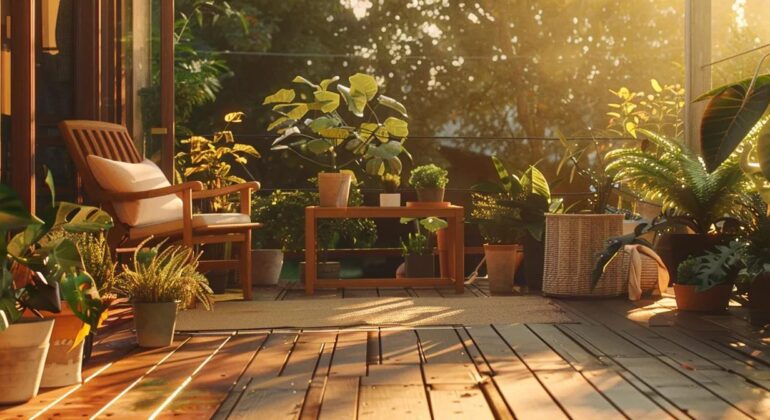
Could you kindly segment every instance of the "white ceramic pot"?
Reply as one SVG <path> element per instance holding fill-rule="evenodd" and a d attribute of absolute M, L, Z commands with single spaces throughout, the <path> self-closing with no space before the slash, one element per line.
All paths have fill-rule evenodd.
<path fill-rule="evenodd" d="M 81 373 L 83 358 L 84 340 L 73 348 L 74 341 L 83 326 L 83 322 L 74 314 L 66 302 L 62 302 L 62 311 L 57 314 L 46 314 L 47 317 L 55 318 L 55 322 L 50 341 L 50 345 L 40 386 L 44 388 L 62 387 L 82 383 L 82 377 Z"/>
<path fill-rule="evenodd" d="M 485 244 L 484 247 L 490 292 L 493 294 L 511 294 L 513 290 L 515 275 L 524 258 L 524 250 L 522 245 L 495 245 Z"/>
<path fill-rule="evenodd" d="M 348 203 L 349 194 L 352 177 L 350 173 L 319 173 L 318 178 L 320 201 L 320 207 L 347 207 Z"/>
<path fill-rule="evenodd" d="M 380 207 L 401 207 L 401 193 L 380 193 Z"/>
<path fill-rule="evenodd" d="M 166 347 L 172 344 L 174 335 L 178 306 L 178 302 L 167 302 L 145 303 L 137 302 L 133 304 L 134 312 L 134 322 L 136 330 L 137 340 L 140 347 L 151 348 Z"/>
<path fill-rule="evenodd" d="M 15 323 L 0 333 L 0 405 L 22 403 L 28 401 L 36 396 L 39 389 L 54 323 L 54 319 L 31 319 Z"/>
<path fill-rule="evenodd" d="M 284 258 L 283 252 L 279 249 L 258 249 L 252 251 L 252 284 L 258 286 L 269 286 L 276 285 L 280 278 L 281 271 L 283 266 Z"/>

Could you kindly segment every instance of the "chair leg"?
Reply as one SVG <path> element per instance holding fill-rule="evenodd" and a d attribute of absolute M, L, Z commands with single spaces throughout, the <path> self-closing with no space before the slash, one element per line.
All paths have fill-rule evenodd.
<path fill-rule="evenodd" d="M 244 241 L 239 245 L 240 253 L 240 271 L 239 276 L 242 282 L 243 294 L 244 300 L 252 300 L 252 281 L 251 277 L 252 271 L 251 267 L 252 263 L 251 252 L 251 232 L 249 231 L 245 236 Z"/>

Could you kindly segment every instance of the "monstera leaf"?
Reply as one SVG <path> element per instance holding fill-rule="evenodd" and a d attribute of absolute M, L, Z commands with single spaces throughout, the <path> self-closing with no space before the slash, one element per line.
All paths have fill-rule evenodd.
<path fill-rule="evenodd" d="M 770 73 L 724 86 L 713 90 L 701 96 L 696 100 L 703 100 L 711 98 L 705 110 L 701 125 L 701 141 L 704 160 L 709 171 L 713 171 L 717 168 L 731 155 L 766 112 L 770 103 Z"/>

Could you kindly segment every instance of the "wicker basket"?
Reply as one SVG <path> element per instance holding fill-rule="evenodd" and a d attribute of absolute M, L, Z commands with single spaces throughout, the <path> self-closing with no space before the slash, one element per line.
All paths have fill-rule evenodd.
<path fill-rule="evenodd" d="M 598 256 L 604 248 L 606 239 L 622 235 L 624 215 L 566 214 L 549 214 L 546 218 L 545 257 L 545 266 L 543 284 L 543 293 L 548 296 L 565 297 L 613 297 L 622 295 L 627 292 L 627 270 L 622 270 L 623 264 L 615 260 L 607 269 L 595 289 L 591 290 L 591 274 Z"/>

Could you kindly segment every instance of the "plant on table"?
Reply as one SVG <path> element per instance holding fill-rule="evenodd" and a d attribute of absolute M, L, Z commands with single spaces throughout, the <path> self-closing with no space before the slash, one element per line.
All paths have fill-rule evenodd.
<path fill-rule="evenodd" d="M 188 247 L 180 245 L 171 245 L 164 247 L 165 242 L 151 248 L 143 248 L 147 238 L 135 251 L 132 263 L 122 265 L 123 272 L 118 275 L 115 282 L 115 289 L 130 299 L 134 306 L 136 328 L 139 345 L 143 347 L 164 347 L 170 345 L 173 339 L 177 310 L 198 302 L 208 311 L 212 306 L 211 292 L 206 277 L 197 271 L 200 255 Z"/>
<path fill-rule="evenodd" d="M 337 76 L 324 80 L 317 84 L 300 76 L 294 77 L 293 82 L 310 88 L 312 93 L 298 92 L 293 89 L 281 89 L 264 99 L 263 105 L 271 105 L 273 110 L 278 116 L 268 127 L 268 131 L 275 131 L 281 135 L 273 142 L 272 150 L 285 151 L 335 174 L 319 174 L 319 184 L 322 206 L 345 206 L 347 201 L 347 193 L 351 180 L 351 173 L 340 171 L 361 166 L 371 176 L 381 176 L 387 173 L 401 175 L 402 163 L 399 156 L 406 151 L 404 144 L 409 133 L 406 108 L 394 99 L 378 93 L 380 88 L 376 79 L 368 74 L 356 73 L 348 78 L 349 86 L 341 85 Z M 388 108 L 392 115 L 384 119 L 378 114 L 376 105 Z M 341 109 L 341 98 L 347 106 L 347 110 Z M 335 84 L 336 92 L 329 89 Z M 327 195 L 327 191 L 337 193 Z"/>
<path fill-rule="evenodd" d="M 384 193 L 380 194 L 380 206 L 385 207 L 397 207 L 401 205 L 401 195 L 397 192 L 400 185 L 401 179 L 400 175 L 387 173 L 380 177 L 380 181 L 384 189 Z"/>
<path fill-rule="evenodd" d="M 405 266 L 406 276 L 411 278 L 422 277 L 432 277 L 435 275 L 433 250 L 432 242 L 436 233 L 440 230 L 445 228 L 449 225 L 445 220 L 435 217 L 421 218 L 423 219 L 407 218 L 400 218 L 401 224 L 414 223 L 416 233 L 409 233 L 406 242 L 401 241 L 402 254 L 405 258 Z"/>
<path fill-rule="evenodd" d="M 418 200 L 422 202 L 439 202 L 443 201 L 445 188 L 448 183 L 448 171 L 433 164 L 429 164 L 416 167 L 412 170 L 409 180 L 409 184 L 417 191 Z"/>

